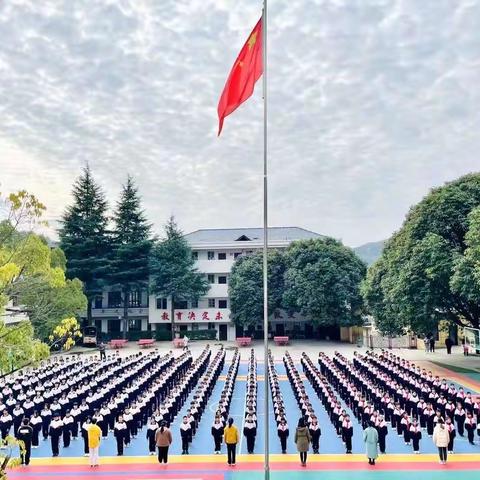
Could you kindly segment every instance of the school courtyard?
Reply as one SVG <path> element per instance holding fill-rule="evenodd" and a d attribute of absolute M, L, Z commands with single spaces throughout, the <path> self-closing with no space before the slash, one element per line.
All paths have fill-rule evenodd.
<path fill-rule="evenodd" d="M 403 480 L 407 474 L 410 480 L 429 478 L 434 480 L 451 479 L 457 473 L 480 475 L 480 446 L 477 436 L 475 445 L 470 445 L 465 438 L 456 437 L 454 454 L 450 455 L 446 465 L 440 465 L 433 441 L 424 433 L 419 455 L 414 455 L 411 448 L 390 427 L 387 439 L 387 453 L 380 456 L 375 466 L 369 466 L 364 453 L 361 425 L 354 418 L 353 455 L 345 455 L 345 449 L 312 386 L 303 373 L 300 360 L 303 351 L 317 364 L 320 350 L 332 358 L 337 350 L 350 359 L 355 350 L 364 353 L 367 349 L 339 343 L 296 341 L 285 347 L 271 345 L 291 433 L 287 445 L 287 454 L 282 455 L 272 410 L 269 414 L 271 479 L 282 480 L 310 477 L 334 480 L 348 478 L 352 480 Z M 242 432 L 237 449 L 237 465 L 232 467 L 227 466 L 225 452 L 213 456 L 213 441 L 210 430 L 215 410 L 235 346 L 232 342 L 223 344 L 227 352 L 224 368 L 215 387 L 190 448 L 190 455 L 181 455 L 179 423 L 190 402 L 189 398 L 171 426 L 173 438 L 168 465 L 159 465 L 156 456 L 148 456 L 147 442 L 144 428 L 125 451 L 125 456 L 117 458 L 115 440 L 110 433 L 100 446 L 101 465 L 93 470 L 84 455 L 81 439 L 72 442 L 69 448 L 61 449 L 59 458 L 51 458 L 50 441 L 42 441 L 38 449 L 33 450 L 31 466 L 17 468 L 9 472 L 9 479 L 54 479 L 65 478 L 71 480 L 94 478 L 106 480 L 165 479 L 232 480 L 243 478 L 248 474 L 252 480 L 263 478 L 264 413 L 264 368 L 262 343 L 253 344 L 257 360 L 258 390 L 258 430 L 254 455 L 248 455 Z M 300 414 L 282 359 L 286 351 L 290 353 L 301 376 L 321 426 L 320 455 L 309 454 L 306 469 L 300 466 L 293 439 L 295 427 Z M 443 349 L 431 354 L 415 350 L 392 350 L 400 356 L 408 359 L 476 395 L 480 395 L 480 370 L 478 357 L 464 357 L 459 346 L 448 356 Z M 241 431 L 244 416 L 247 361 L 250 351 L 250 347 L 240 348 L 241 360 L 229 413 Z M 203 342 L 193 342 L 189 347 L 196 358 L 205 346 Z M 137 351 L 137 347 L 133 343 L 119 352 L 122 356 Z M 165 353 L 171 348 L 168 342 L 160 342 L 154 347 Z M 92 350 L 86 350 L 83 355 L 99 354 Z M 220 344 L 211 344 L 213 354 Z"/>

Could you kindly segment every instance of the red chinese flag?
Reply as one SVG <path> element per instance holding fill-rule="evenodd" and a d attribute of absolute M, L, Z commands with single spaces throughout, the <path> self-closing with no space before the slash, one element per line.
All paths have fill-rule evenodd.
<path fill-rule="evenodd" d="M 236 60 L 228 78 L 218 104 L 219 129 L 218 136 L 221 133 L 225 117 L 234 111 L 253 94 L 255 83 L 261 76 L 263 72 L 262 23 L 261 17 L 240 52 Z"/>

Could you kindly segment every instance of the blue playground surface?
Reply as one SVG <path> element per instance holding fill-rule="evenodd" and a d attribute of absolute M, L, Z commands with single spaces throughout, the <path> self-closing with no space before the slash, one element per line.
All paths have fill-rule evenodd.
<path fill-rule="evenodd" d="M 225 382 L 221 379 L 226 375 L 229 365 L 227 361 L 221 375 L 215 386 L 207 408 L 202 417 L 189 451 L 192 455 L 214 454 L 214 443 L 210 432 L 216 406 Z M 336 433 L 321 403 L 308 380 L 302 377 L 307 392 L 319 421 L 322 432 L 320 443 L 320 453 L 337 454 L 345 453 L 343 443 Z M 294 432 L 300 413 L 282 362 L 277 358 L 276 367 L 285 404 L 290 432 L 287 447 L 287 453 L 296 453 L 294 442 Z M 247 362 L 241 362 L 230 408 L 230 415 L 239 429 L 243 431 L 246 380 L 237 379 L 247 375 Z M 263 453 L 264 445 L 263 420 L 265 416 L 264 405 L 264 364 L 259 362 L 257 368 L 258 379 L 257 415 L 259 424 L 254 453 Z M 125 456 L 139 456 L 148 455 L 148 445 L 146 437 L 146 426 L 125 450 Z M 396 453 L 403 454 L 412 453 L 412 447 L 404 444 L 403 437 L 399 437 L 394 430 L 390 429 L 387 438 L 387 453 Z M 173 437 L 173 443 L 170 449 L 171 454 L 181 454 L 179 427 L 183 416 L 192 398 L 188 398 L 182 410 L 171 426 Z M 273 411 L 269 411 L 270 453 L 281 454 L 280 442 L 277 435 Z M 83 441 L 80 437 L 77 441 L 72 440 L 70 447 L 60 449 L 60 457 L 83 457 Z M 471 446 L 465 438 L 457 436 L 455 440 L 455 453 L 478 453 L 478 446 Z M 101 456 L 116 456 L 116 443 L 112 432 L 107 439 L 102 440 L 101 449 Z M 361 425 L 354 423 L 353 453 L 364 453 Z M 51 457 L 50 441 L 41 441 L 39 448 L 32 450 L 32 458 Z M 421 453 L 436 453 L 437 449 L 424 431 L 421 447 Z M 241 439 L 237 452 L 246 455 L 246 444 L 241 431 Z M 301 366 L 297 364 L 297 369 L 302 372 Z"/>

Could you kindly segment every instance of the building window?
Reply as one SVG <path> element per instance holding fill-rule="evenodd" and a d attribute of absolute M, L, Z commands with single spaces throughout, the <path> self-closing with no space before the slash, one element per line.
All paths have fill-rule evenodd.
<path fill-rule="evenodd" d="M 218 279 L 218 283 L 221 284 L 227 284 L 227 277 L 225 276 L 219 276 Z"/>
<path fill-rule="evenodd" d="M 121 292 L 119 291 L 110 291 L 112 292 L 108 292 L 108 307 L 111 308 L 115 308 L 120 307 L 122 303 L 122 299 Z"/>
<path fill-rule="evenodd" d="M 192 259 L 194 260 L 198 260 L 198 252 L 196 251 L 192 251 Z"/>
<path fill-rule="evenodd" d="M 211 284 L 215 283 L 215 276 L 212 274 L 208 274 L 207 279 L 208 279 L 208 283 L 212 283 Z"/>
<path fill-rule="evenodd" d="M 192 300 L 191 303 L 191 307 L 192 309 L 197 308 L 198 308 L 198 300 Z"/>
<path fill-rule="evenodd" d="M 215 252 L 211 251 L 209 251 L 208 250 L 207 255 L 208 260 L 214 260 L 215 258 Z"/>
<path fill-rule="evenodd" d="M 129 331 L 141 331 L 142 322 L 141 319 L 129 319 Z"/>
<path fill-rule="evenodd" d="M 174 303 L 174 309 L 187 309 L 188 307 L 188 302 L 185 300 L 176 300 Z"/>
<path fill-rule="evenodd" d="M 94 304 L 94 308 L 97 309 L 102 309 L 103 303 L 103 297 L 101 296 L 96 296 L 95 299 Z"/>
<path fill-rule="evenodd" d="M 128 306 L 131 308 L 140 307 L 141 303 L 141 292 L 137 290 L 135 291 L 129 292 L 129 297 Z"/>
<path fill-rule="evenodd" d="M 236 259 L 241 256 L 241 252 L 234 252 L 234 259 Z"/>
<path fill-rule="evenodd" d="M 167 299 L 165 298 L 156 298 L 156 308 L 159 309 L 163 309 L 163 310 L 167 309 Z"/>
<path fill-rule="evenodd" d="M 215 299 L 213 298 L 209 298 L 208 301 L 208 307 L 211 308 L 215 308 Z"/>
<path fill-rule="evenodd" d="M 227 300 L 219 300 L 218 304 L 218 308 L 222 309 L 226 309 L 227 307 Z"/>
<path fill-rule="evenodd" d="M 208 329 L 210 330 L 214 330 L 215 328 L 215 324 L 211 322 L 209 323 L 208 324 Z"/>
<path fill-rule="evenodd" d="M 226 253 L 222 252 L 224 253 L 218 253 L 218 260 L 226 260 Z"/>
<path fill-rule="evenodd" d="M 192 332 L 193 331 L 199 330 L 199 325 L 195 323 L 192 323 L 191 328 Z"/>

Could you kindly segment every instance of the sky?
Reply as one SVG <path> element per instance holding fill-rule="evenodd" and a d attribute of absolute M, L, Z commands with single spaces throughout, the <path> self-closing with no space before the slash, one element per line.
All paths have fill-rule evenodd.
<path fill-rule="evenodd" d="M 260 82 L 252 98 L 226 119 L 222 135 L 217 139 L 217 104 L 230 68 L 261 13 L 261 0 L 8 0 L 0 3 L 0 193 L 26 188 L 46 204 L 49 233 L 53 238 L 63 211 L 71 201 L 71 185 L 88 162 L 113 207 L 128 173 L 137 181 L 147 215 L 158 234 L 172 213 L 185 233 L 200 228 L 256 227 L 262 225 L 263 108 Z M 400 227 L 409 208 L 435 187 L 479 168 L 480 136 L 480 0 L 269 0 L 268 39 L 269 225 L 298 226 L 338 238 L 351 247 L 388 237 Z"/>

